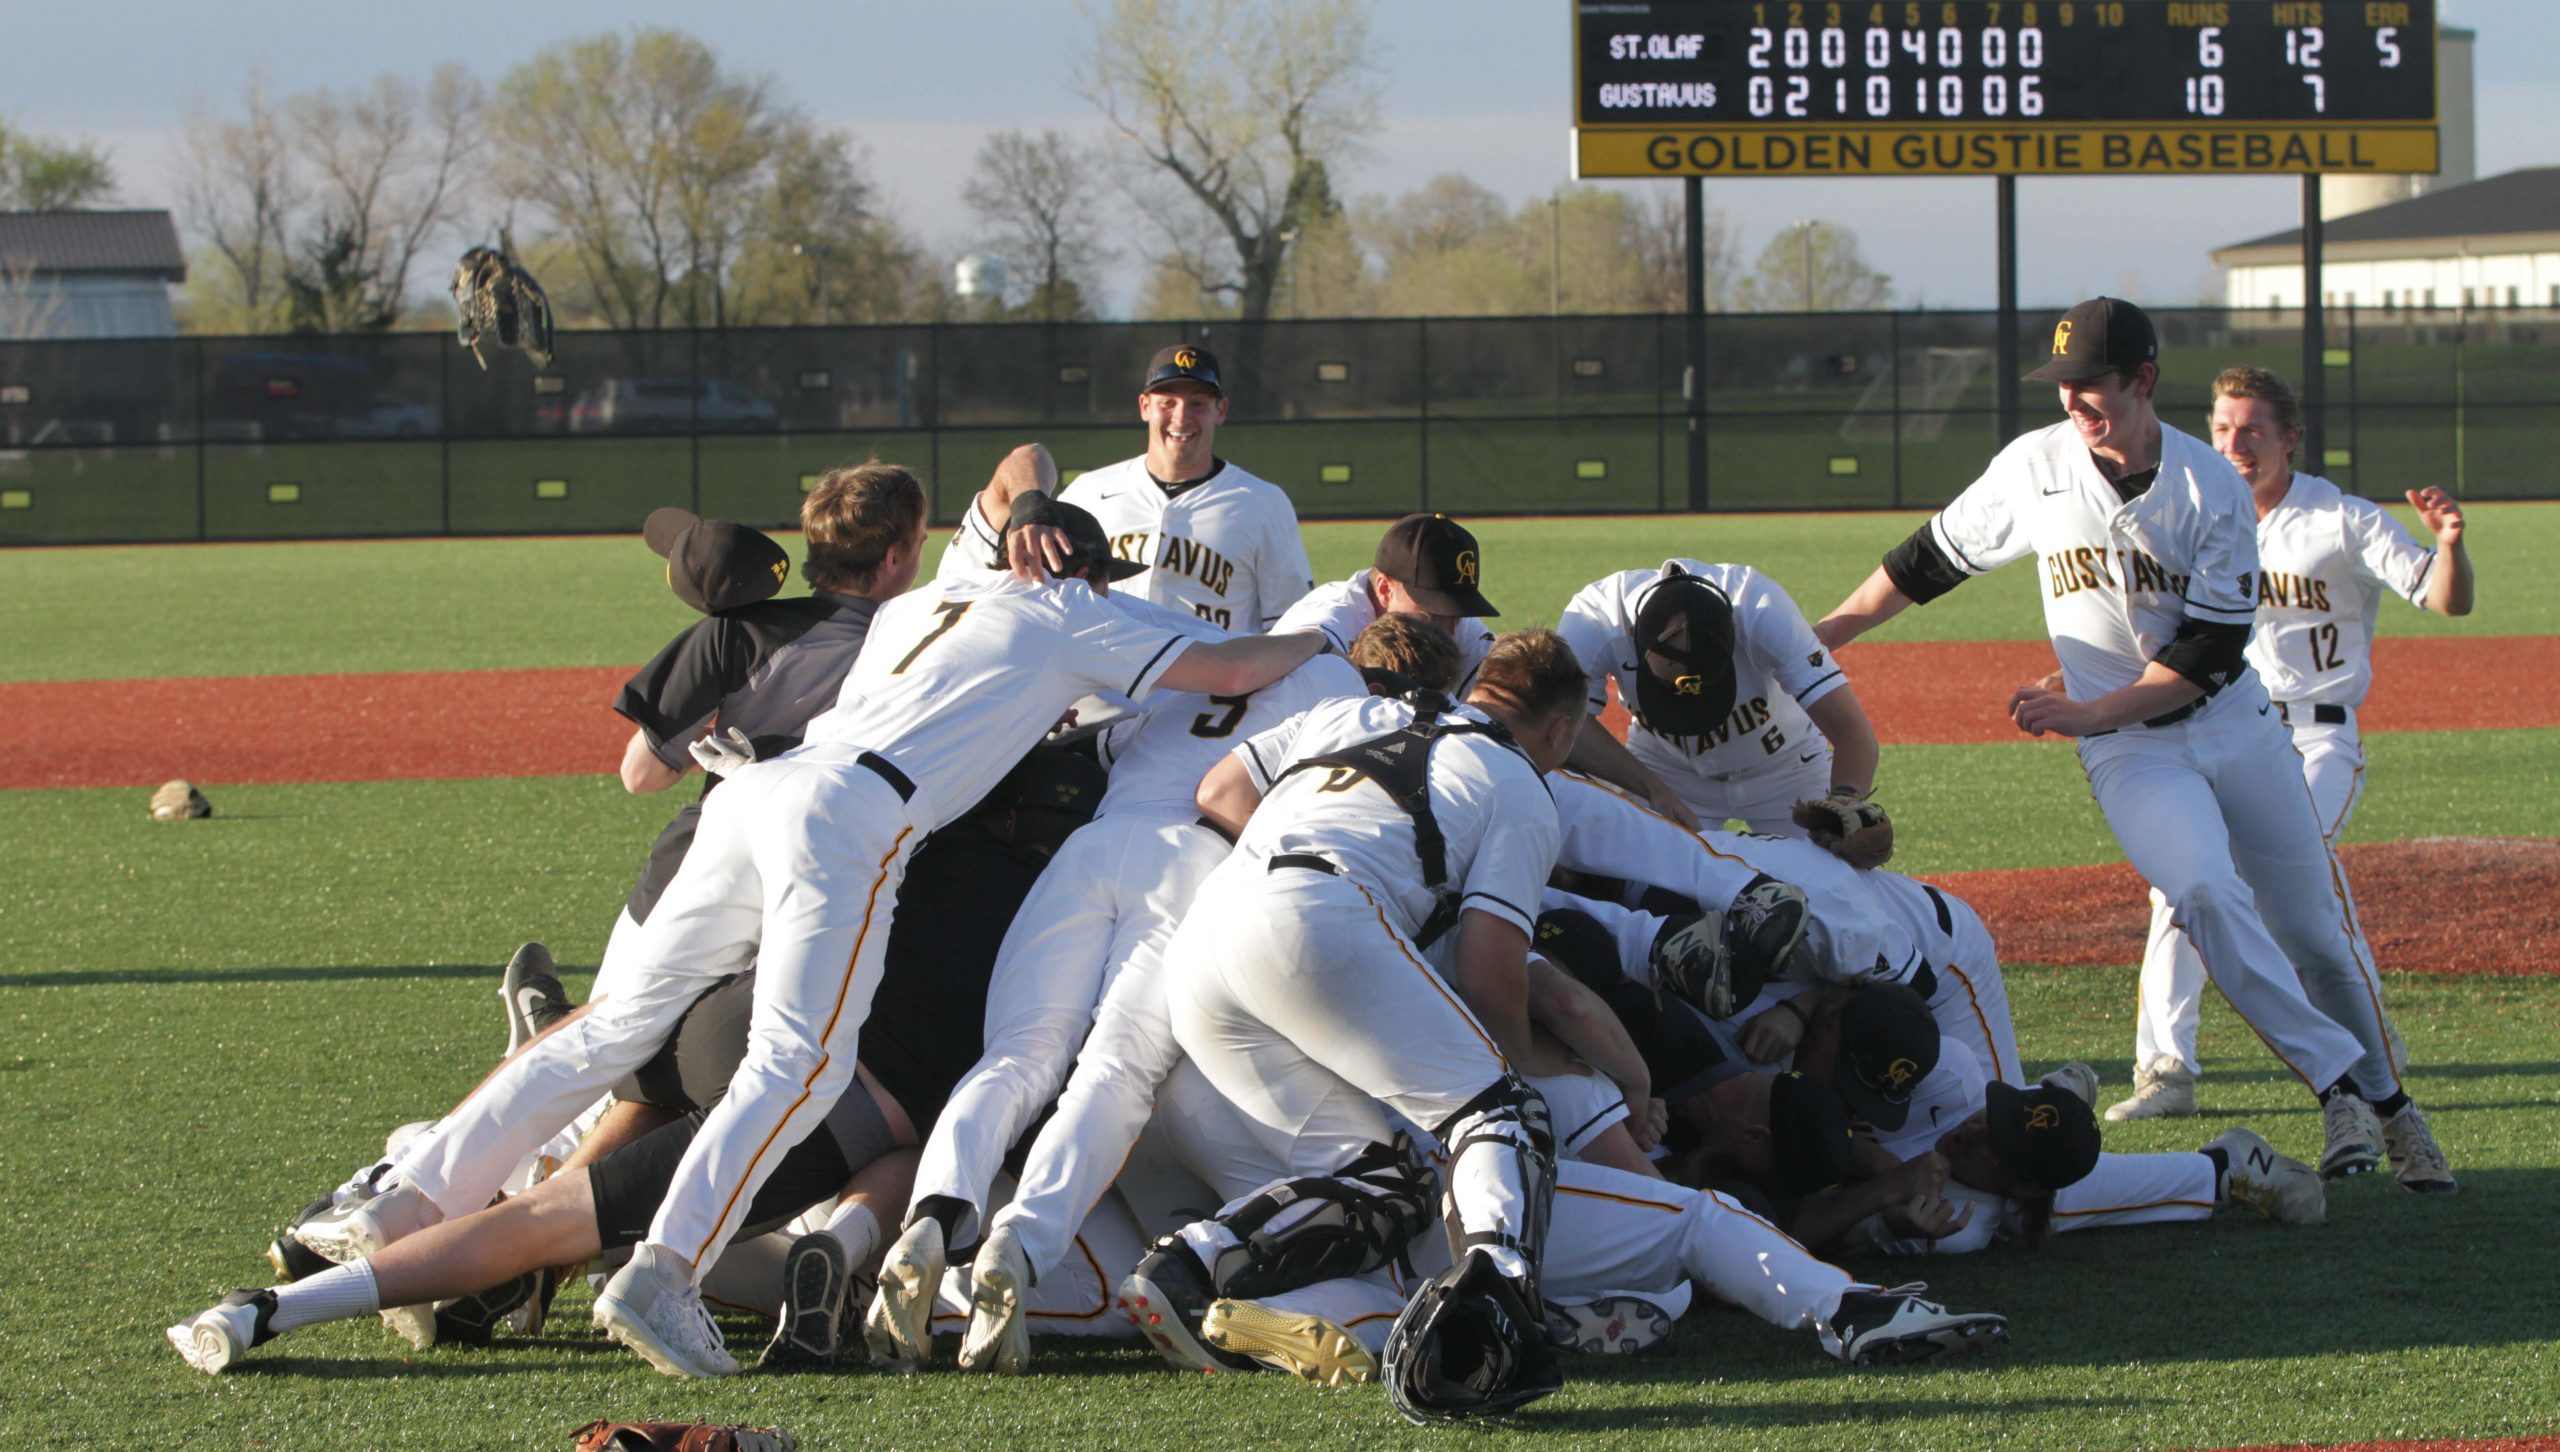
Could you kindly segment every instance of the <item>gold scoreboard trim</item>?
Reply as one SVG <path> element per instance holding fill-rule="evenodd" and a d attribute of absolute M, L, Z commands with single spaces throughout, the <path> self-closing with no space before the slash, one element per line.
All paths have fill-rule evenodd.
<path fill-rule="evenodd" d="M 1583 178 L 1701 176 L 2142 175 L 2433 173 L 2440 167 L 2438 130 L 2432 124 L 2304 125 L 2241 123 L 2214 125 L 2058 125 L 1623 127 L 1576 129 L 1576 171 Z"/>

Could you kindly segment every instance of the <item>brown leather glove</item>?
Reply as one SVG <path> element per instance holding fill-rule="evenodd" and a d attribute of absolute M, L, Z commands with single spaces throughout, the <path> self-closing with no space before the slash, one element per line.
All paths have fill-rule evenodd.
<path fill-rule="evenodd" d="M 1890 818 L 1880 806 L 1864 798 L 1837 792 L 1819 799 L 1796 801 L 1791 814 L 1795 823 L 1806 831 L 1814 842 L 1858 868 L 1878 868 L 1891 859 L 1894 843 Z"/>
<path fill-rule="evenodd" d="M 779 1429 L 664 1421 L 594 1421 L 577 1430 L 575 1452 L 796 1452 L 797 1438 Z"/>

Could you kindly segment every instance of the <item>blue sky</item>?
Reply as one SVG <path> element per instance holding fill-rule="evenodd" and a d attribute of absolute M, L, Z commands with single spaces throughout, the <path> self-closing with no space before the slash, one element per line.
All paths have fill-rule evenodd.
<path fill-rule="evenodd" d="M 716 17 L 703 5 L 559 0 L 540 6 L 396 6 L 364 0 L 325 6 L 163 0 L 12 0 L 0 13 L 0 49 L 8 56 L 0 114 L 28 130 L 89 137 L 112 149 L 128 205 L 172 203 L 179 133 L 190 102 L 228 104 L 257 64 L 281 92 L 361 81 L 389 68 L 421 78 L 439 62 L 458 59 L 492 79 L 525 52 L 550 42 L 637 23 L 685 27 L 714 45 L 731 66 L 772 73 L 786 95 L 862 141 L 875 177 L 909 229 L 936 250 L 957 253 L 970 239 L 959 191 L 977 145 L 988 132 L 1014 126 L 1099 134 L 1091 109 L 1072 89 L 1069 61 L 1082 30 L 1077 7 L 1059 0 L 938 0 L 938 4 L 741 0 Z M 1515 200 L 1542 195 L 1567 176 L 1570 78 L 1568 0 L 1383 0 L 1377 26 L 1387 125 L 1373 156 L 1340 183 L 1351 194 L 1400 192 L 1446 170 L 1463 173 Z M 2208 250 L 2299 221 L 2299 184 L 2292 179 L 2115 180 L 2025 178 L 2021 183 L 2021 294 L 2030 306 L 2115 290 L 2166 305 L 2200 300 L 2214 285 Z M 1824 217 L 1855 229 L 1871 262 L 1894 277 L 1899 302 L 1987 307 L 1994 291 L 1993 184 L 1987 179 L 1942 180 L 1753 180 L 1709 184 L 1715 203 L 1740 226 L 1746 258 L 1797 217 Z M 2560 99 L 2549 57 L 2560 52 L 2560 7 L 2543 0 L 2446 0 L 2447 19 L 2477 29 L 2480 174 L 2560 161 L 2548 121 Z"/>

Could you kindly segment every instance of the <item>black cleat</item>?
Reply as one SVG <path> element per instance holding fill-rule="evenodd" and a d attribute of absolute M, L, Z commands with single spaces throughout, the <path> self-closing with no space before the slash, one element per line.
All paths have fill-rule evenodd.
<path fill-rule="evenodd" d="M 853 1276 L 847 1253 L 835 1234 L 821 1231 L 800 1236 L 790 1247 L 783 1268 L 785 1295 L 774 1336 L 757 1362 L 765 1369 L 803 1368 L 818 1369 L 833 1366 L 844 1340 L 844 1321 Z"/>
<path fill-rule="evenodd" d="M 1850 1290 L 1843 1293 L 1832 1319 L 1818 1325 L 1824 1351 L 1844 1363 L 1861 1366 L 1908 1363 L 1977 1355 L 2008 1344 L 2006 1318 L 1992 1313 L 1954 1312 L 1918 1296 L 1926 1286 L 1916 1283 L 1888 1290 Z"/>
<path fill-rule="evenodd" d="M 1216 1350 L 1206 1342 L 1203 1322 L 1217 1295 L 1208 1271 L 1191 1248 L 1177 1236 L 1166 1236 L 1142 1259 L 1120 1286 L 1116 1303 L 1148 1341 L 1177 1369 L 1210 1373 L 1223 1369 L 1248 1370 L 1256 1367 L 1252 1358 Z"/>
<path fill-rule="evenodd" d="M 434 1344 L 489 1345 L 502 1324 L 535 1296 L 542 1272 L 527 1272 L 498 1286 L 441 1303 L 433 1310 Z"/>

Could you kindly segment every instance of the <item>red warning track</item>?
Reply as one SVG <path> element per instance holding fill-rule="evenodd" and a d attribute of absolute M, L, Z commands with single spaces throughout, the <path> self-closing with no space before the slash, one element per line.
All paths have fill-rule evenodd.
<path fill-rule="evenodd" d="M 2560 1436 L 2536 1436 L 2518 1438 L 2369 1442 L 2326 1444 L 2292 1444 L 2220 1449 L 2216 1452 L 2560 1452 Z"/>
<path fill-rule="evenodd" d="M 0 755 L 0 788 L 138 786 L 182 776 L 208 783 L 249 784 L 597 773 L 614 770 L 628 728 L 608 707 L 629 668 L 604 668 L 22 683 L 0 684 L 0 717 L 10 749 Z M 2560 726 L 2560 637 L 2389 639 L 2377 643 L 2375 704 L 2362 718 L 2369 732 Z M 1887 643 L 1852 646 L 1842 658 L 1883 739 L 1896 744 L 2024 742 L 2003 714 L 2010 690 L 2053 669 L 2053 655 L 2044 642 Z"/>

